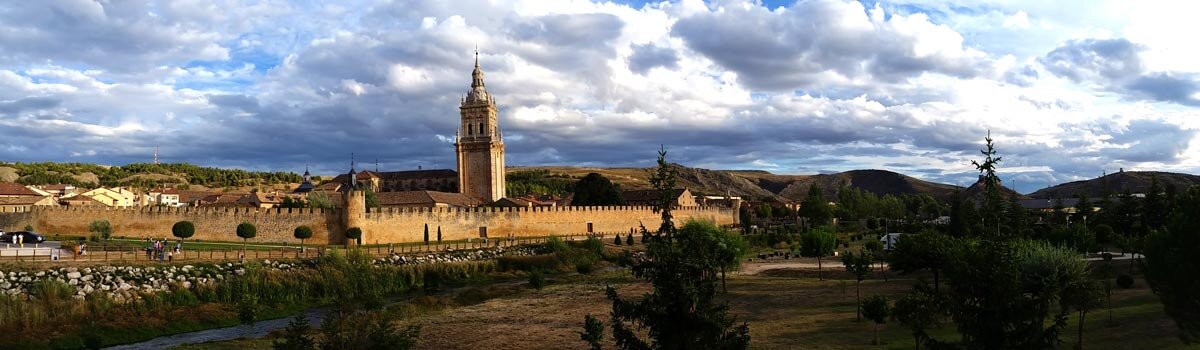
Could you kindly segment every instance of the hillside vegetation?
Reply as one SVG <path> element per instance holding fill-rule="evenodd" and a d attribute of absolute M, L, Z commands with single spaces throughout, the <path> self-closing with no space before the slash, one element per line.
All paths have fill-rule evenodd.
<path fill-rule="evenodd" d="M 289 172 L 255 172 L 236 169 L 224 169 L 198 166 L 184 163 L 159 164 L 137 163 L 119 166 L 109 166 L 81 163 L 64 163 L 40 162 L 38 163 L 0 163 L 0 169 L 11 169 L 16 175 L 15 182 L 28 185 L 67 184 L 87 188 L 102 186 L 127 186 L 145 188 L 162 186 L 195 185 L 213 188 L 299 183 L 302 179 L 299 175 Z"/>
<path fill-rule="evenodd" d="M 1030 197 L 1039 199 L 1072 198 L 1082 194 L 1092 198 L 1102 197 L 1106 192 L 1115 195 L 1127 191 L 1131 193 L 1144 193 L 1149 189 L 1153 178 L 1157 178 L 1164 188 L 1169 188 L 1173 187 L 1178 190 L 1184 190 L 1196 185 L 1200 185 L 1200 176 L 1187 174 L 1149 171 L 1122 171 L 1094 179 L 1071 182 L 1045 188 L 1032 193 Z"/>

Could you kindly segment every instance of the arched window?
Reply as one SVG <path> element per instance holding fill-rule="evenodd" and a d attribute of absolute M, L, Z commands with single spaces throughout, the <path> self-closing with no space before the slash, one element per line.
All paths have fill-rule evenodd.
<path fill-rule="evenodd" d="M 468 135 L 472 135 L 473 133 L 473 124 L 468 124 Z"/>
<path fill-rule="evenodd" d="M 479 130 L 480 134 L 482 134 L 486 135 L 488 133 L 486 132 L 485 131 L 484 125 L 485 124 L 481 123 L 479 125 Z"/>

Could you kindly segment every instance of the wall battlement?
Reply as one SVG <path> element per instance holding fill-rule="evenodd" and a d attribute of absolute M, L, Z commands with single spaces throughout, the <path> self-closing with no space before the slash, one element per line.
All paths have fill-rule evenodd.
<path fill-rule="evenodd" d="M 32 209 L 0 212 L 0 229 L 17 230 L 32 224 L 38 233 L 80 236 L 90 235 L 88 228 L 93 220 L 109 220 L 116 236 L 137 237 L 171 238 L 170 227 L 180 220 L 192 221 L 196 227 L 195 239 L 210 241 L 241 241 L 235 234 L 236 226 L 242 222 L 252 222 L 258 229 L 257 242 L 296 242 L 292 234 L 296 226 L 307 225 L 314 230 L 313 242 L 343 244 L 345 229 L 359 226 L 364 232 L 363 243 L 390 243 L 419 242 L 424 239 L 424 229 L 427 224 L 432 234 L 440 227 L 445 241 L 485 237 L 525 237 L 598 233 L 627 233 L 643 225 L 654 229 L 661 216 L 648 206 L 487 207 L 467 208 L 367 208 L 357 210 L 295 208 L 274 208 L 270 209 L 222 207 L 141 207 L 119 208 L 97 207 L 36 207 Z M 708 220 L 721 225 L 736 224 L 737 213 L 735 209 L 720 207 L 684 207 L 672 210 L 678 224 L 690 219 Z"/>

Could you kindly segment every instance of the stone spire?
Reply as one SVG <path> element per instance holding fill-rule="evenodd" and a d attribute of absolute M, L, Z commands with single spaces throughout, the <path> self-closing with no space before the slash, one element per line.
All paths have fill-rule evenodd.
<path fill-rule="evenodd" d="M 472 74 L 472 81 L 471 88 L 464 100 L 463 104 L 478 102 L 489 102 L 490 97 L 485 87 L 484 78 L 484 74 L 481 69 L 479 62 L 479 54 L 477 49 L 475 55 L 475 65 Z"/>

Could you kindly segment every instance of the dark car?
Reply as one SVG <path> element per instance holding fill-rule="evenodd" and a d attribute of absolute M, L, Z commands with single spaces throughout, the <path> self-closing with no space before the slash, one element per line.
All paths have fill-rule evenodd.
<path fill-rule="evenodd" d="M 29 231 L 16 231 L 12 232 L 3 233 L 0 237 L 0 243 L 16 243 L 16 238 L 18 235 L 23 236 L 23 243 L 28 243 L 32 244 L 37 243 L 42 243 L 45 241 L 45 237 L 39 234 Z"/>

